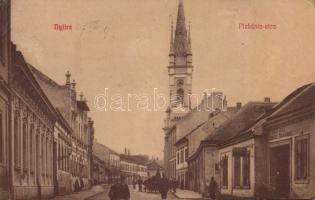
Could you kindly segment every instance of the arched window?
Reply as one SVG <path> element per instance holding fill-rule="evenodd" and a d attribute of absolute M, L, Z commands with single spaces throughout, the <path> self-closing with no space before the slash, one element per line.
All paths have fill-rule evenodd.
<path fill-rule="evenodd" d="M 28 147 L 27 142 L 27 125 L 26 120 L 25 118 L 22 126 L 23 142 L 23 168 L 26 169 L 28 168 L 28 154 L 27 151 L 28 153 L 27 145 Z"/>
<path fill-rule="evenodd" d="M 15 116 L 14 119 L 14 144 L 15 146 L 14 151 L 14 155 L 15 167 L 20 167 L 20 147 L 19 138 L 20 140 L 19 131 L 19 124 L 17 116 Z"/>
<path fill-rule="evenodd" d="M 181 88 L 177 90 L 177 102 L 179 103 L 183 103 L 184 99 L 184 90 Z"/>
<path fill-rule="evenodd" d="M 179 88 L 183 86 L 184 85 L 184 81 L 182 79 L 178 79 L 180 80 L 177 80 L 177 87 Z"/>

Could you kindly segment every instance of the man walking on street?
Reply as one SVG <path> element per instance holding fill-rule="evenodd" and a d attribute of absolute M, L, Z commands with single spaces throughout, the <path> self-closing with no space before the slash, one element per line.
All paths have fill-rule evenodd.
<path fill-rule="evenodd" d="M 212 177 L 210 182 L 209 189 L 210 198 L 214 200 L 215 198 L 216 200 L 216 195 L 217 189 L 218 185 L 217 187 L 217 183 L 214 178 L 215 177 Z"/>
<path fill-rule="evenodd" d="M 161 198 L 162 200 L 166 200 L 167 198 L 167 194 L 169 190 L 169 182 L 167 178 L 166 179 L 164 172 L 161 180 L 160 178 L 159 189 L 159 190 L 161 194 Z"/>
<path fill-rule="evenodd" d="M 113 185 L 111 187 L 108 195 L 109 195 L 110 200 L 130 200 L 130 192 L 128 186 L 125 182 L 125 177 L 123 176 L 120 177 L 120 182 Z"/>
<path fill-rule="evenodd" d="M 142 192 L 142 186 L 143 182 L 141 178 L 141 176 L 138 181 L 139 189 L 140 192 Z"/>
<path fill-rule="evenodd" d="M 176 179 L 174 179 L 173 182 L 173 192 L 176 193 L 176 190 L 178 186 L 178 183 Z"/>
<path fill-rule="evenodd" d="M 133 188 L 135 191 L 136 187 L 136 181 L 134 177 L 133 179 L 133 183 L 132 181 L 133 185 Z"/>

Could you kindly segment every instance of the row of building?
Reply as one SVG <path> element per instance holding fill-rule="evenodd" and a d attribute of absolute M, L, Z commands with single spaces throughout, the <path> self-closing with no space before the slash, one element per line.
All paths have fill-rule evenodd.
<path fill-rule="evenodd" d="M 181 188 L 198 192 L 207 196 L 209 192 L 209 187 L 212 176 L 217 183 L 220 196 L 226 198 L 232 197 L 248 198 L 259 197 L 284 198 L 315 198 L 315 133 L 315 83 L 307 84 L 295 90 L 280 102 L 272 102 L 269 97 L 261 101 L 248 102 L 243 107 L 240 102 L 234 107 L 228 107 L 224 94 L 213 89 L 210 94 L 206 93 L 202 101 L 195 108 L 191 108 L 190 96 L 191 92 L 193 70 L 190 31 L 186 30 L 183 0 L 180 0 L 175 33 L 175 37 L 172 29 L 170 46 L 168 71 L 169 77 L 170 99 L 170 106 L 167 110 L 164 128 L 165 143 L 164 150 L 164 163 L 166 175 L 171 179 L 177 179 Z"/>
<path fill-rule="evenodd" d="M 94 133 L 93 121 L 88 115 L 89 108 L 83 94 L 78 98 L 75 81 L 71 81 L 71 74 L 67 72 L 65 84 L 59 84 L 27 62 L 22 53 L 16 49 L 16 45 L 11 42 L 11 22 L 10 14 L 11 0 L 0 2 L 0 195 L 1 199 L 45 199 L 60 194 L 69 193 L 73 191 L 88 188 L 91 184 L 92 148 Z"/>
<path fill-rule="evenodd" d="M 92 178 L 94 184 L 109 183 L 113 183 L 114 181 L 119 179 L 120 175 L 123 175 L 126 179 L 127 184 L 131 184 L 135 181 L 142 179 L 143 181 L 150 177 L 155 176 L 157 172 L 162 173 L 164 172 L 161 161 L 156 158 L 149 159 L 149 157 L 145 155 L 131 155 L 129 150 L 125 149 L 125 153 L 121 154 L 98 142 L 94 142 L 93 149 L 93 167 Z"/>

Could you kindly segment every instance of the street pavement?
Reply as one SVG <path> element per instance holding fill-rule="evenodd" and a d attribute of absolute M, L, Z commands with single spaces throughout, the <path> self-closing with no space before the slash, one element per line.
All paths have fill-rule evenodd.
<path fill-rule="evenodd" d="M 131 199 L 129 200 L 161 200 L 161 197 L 159 193 L 152 193 L 140 192 L 137 190 L 132 189 L 132 187 L 130 187 Z M 109 186 L 107 186 L 103 188 L 105 191 L 96 195 L 92 197 L 87 199 L 88 200 L 110 200 L 108 197 Z M 168 195 L 168 200 L 178 200 L 178 198 L 177 198 L 171 194 Z"/>
<path fill-rule="evenodd" d="M 110 200 L 108 196 L 108 193 L 110 186 L 106 185 L 100 186 L 102 185 L 97 185 L 99 186 L 94 186 L 89 190 L 79 192 L 68 195 L 62 196 L 58 196 L 52 199 L 53 200 Z M 161 197 L 159 193 L 153 193 L 139 192 L 136 188 L 136 190 L 131 187 L 130 186 L 131 199 L 129 200 L 161 200 Z M 177 198 L 171 193 L 169 193 L 167 199 L 170 200 L 179 200 L 179 198 Z M 188 198 L 183 198 L 186 200 L 191 200 Z M 195 198 L 192 200 L 196 200 Z"/>
<path fill-rule="evenodd" d="M 52 200 L 83 200 L 87 199 L 92 196 L 99 194 L 105 191 L 105 187 L 104 187 L 100 185 L 96 185 L 98 186 L 93 186 L 91 189 L 83 191 L 77 192 L 70 194 L 67 195 L 54 197 Z"/>

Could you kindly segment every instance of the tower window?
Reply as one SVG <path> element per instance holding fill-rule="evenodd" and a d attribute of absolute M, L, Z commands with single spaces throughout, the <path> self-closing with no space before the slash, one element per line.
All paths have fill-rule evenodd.
<path fill-rule="evenodd" d="M 184 81 L 181 79 L 177 81 L 177 87 L 182 87 L 184 85 Z"/>
<path fill-rule="evenodd" d="M 181 88 L 177 90 L 177 102 L 179 103 L 183 103 L 184 99 L 184 90 Z"/>

